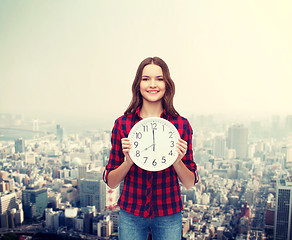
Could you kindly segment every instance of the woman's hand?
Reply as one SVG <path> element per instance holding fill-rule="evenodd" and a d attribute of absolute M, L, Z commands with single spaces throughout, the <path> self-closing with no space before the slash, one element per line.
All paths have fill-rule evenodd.
<path fill-rule="evenodd" d="M 108 177 L 108 185 L 109 187 L 114 189 L 115 188 L 122 182 L 134 163 L 133 162 L 129 155 L 129 152 L 131 148 L 130 141 L 128 138 L 123 138 L 122 140 L 121 138 L 122 150 L 123 154 L 125 155 L 124 162 L 117 168 L 109 172 Z"/>
<path fill-rule="evenodd" d="M 131 166 L 134 164 L 134 163 L 129 155 L 129 154 L 131 147 L 130 140 L 127 138 L 123 138 L 121 139 L 122 147 L 122 152 L 124 153 L 125 157 L 125 162 Z"/>
<path fill-rule="evenodd" d="M 182 139 L 179 139 L 178 143 L 177 144 L 177 150 L 178 154 L 179 154 L 177 159 L 174 163 L 173 165 L 175 166 L 175 165 L 179 164 L 179 163 L 181 160 L 185 155 L 187 151 L 187 142 Z"/>

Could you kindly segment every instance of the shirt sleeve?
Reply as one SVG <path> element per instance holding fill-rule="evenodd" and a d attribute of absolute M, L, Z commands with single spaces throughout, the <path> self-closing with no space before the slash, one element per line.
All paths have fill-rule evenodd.
<path fill-rule="evenodd" d="M 103 173 L 103 179 L 106 184 L 108 184 L 108 174 L 113 170 L 117 168 L 123 163 L 124 159 L 124 155 L 122 151 L 121 142 L 120 126 L 121 124 L 119 119 L 117 119 L 112 130 L 111 143 L 112 146 L 110 154 L 109 161 Z"/>
<path fill-rule="evenodd" d="M 187 151 L 185 155 L 182 159 L 182 160 L 188 168 L 191 172 L 192 171 L 195 176 L 195 180 L 194 184 L 198 182 L 199 180 L 199 178 L 197 170 L 197 166 L 195 162 L 194 163 L 193 154 L 192 141 L 193 131 L 191 126 L 188 121 L 187 119 L 186 122 L 184 125 L 184 135 L 182 136 L 183 140 L 187 141 L 188 146 Z"/>

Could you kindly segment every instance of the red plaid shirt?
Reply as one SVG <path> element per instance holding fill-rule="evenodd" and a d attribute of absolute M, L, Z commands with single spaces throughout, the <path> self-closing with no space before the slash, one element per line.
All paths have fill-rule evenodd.
<path fill-rule="evenodd" d="M 118 205 L 124 210 L 135 215 L 149 218 L 170 215 L 178 212 L 183 209 L 180 188 L 177 175 L 173 166 L 161 171 L 155 172 L 146 171 L 133 164 L 133 165 L 124 179 L 124 184 L 122 193 L 118 201 Z M 124 155 L 122 151 L 121 140 L 123 138 L 127 138 L 131 128 L 139 121 L 143 119 L 140 116 L 140 108 L 138 108 L 134 114 L 124 115 L 117 119 L 113 128 L 111 142 L 113 142 L 108 164 L 105 169 L 104 174 L 104 180 L 107 184 L 107 179 L 109 172 L 119 167 L 124 162 Z M 193 161 L 192 140 L 192 129 L 187 119 L 180 116 L 176 117 L 167 114 L 165 109 L 161 116 L 161 117 L 171 122 L 177 128 L 180 135 L 188 144 L 188 149 L 186 154 L 182 160 L 185 164 L 194 174 L 196 178 L 195 183 L 198 182 L 197 168 L 195 162 Z"/>

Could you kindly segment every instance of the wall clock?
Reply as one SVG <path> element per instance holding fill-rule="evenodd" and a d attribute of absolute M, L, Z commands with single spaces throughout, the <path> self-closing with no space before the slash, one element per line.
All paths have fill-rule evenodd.
<path fill-rule="evenodd" d="M 149 117 L 138 122 L 134 125 L 129 134 L 128 137 L 130 139 L 131 149 L 129 154 L 134 163 L 141 168 L 148 171 L 158 171 L 163 170 L 167 168 L 173 164 L 176 160 L 178 156 L 177 147 L 176 145 L 180 136 L 175 126 L 170 122 L 162 118 L 156 117 Z"/>

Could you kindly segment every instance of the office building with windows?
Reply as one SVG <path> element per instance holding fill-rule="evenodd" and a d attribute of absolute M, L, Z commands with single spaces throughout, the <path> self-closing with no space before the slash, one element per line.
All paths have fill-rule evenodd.
<path fill-rule="evenodd" d="M 19 139 L 15 140 L 15 153 L 23 153 L 25 149 L 25 142 L 23 138 L 17 138 Z"/>
<path fill-rule="evenodd" d="M 246 158 L 248 155 L 248 129 L 242 125 L 234 125 L 228 129 L 228 133 L 227 144 L 228 149 L 235 149 L 236 153 L 236 158 Z"/>
<path fill-rule="evenodd" d="M 291 210 L 292 202 L 292 185 L 290 186 L 284 186 L 278 185 L 276 195 L 276 207 L 275 216 L 274 235 L 274 239 L 277 240 L 289 240 L 292 238 L 291 233 L 292 226 L 291 223 L 291 216 L 292 208 Z"/>
<path fill-rule="evenodd" d="M 48 203 L 47 196 L 47 189 L 45 188 L 38 189 L 32 188 L 27 188 L 22 191 L 22 196 L 24 215 L 25 219 L 38 219 L 43 217 L 45 212 L 45 208 L 46 208 Z"/>
<path fill-rule="evenodd" d="M 95 206 L 98 212 L 102 211 L 105 209 L 106 203 L 106 186 L 103 181 L 104 180 L 86 179 L 81 179 L 80 184 L 80 199 L 81 207 L 94 206 Z"/>

